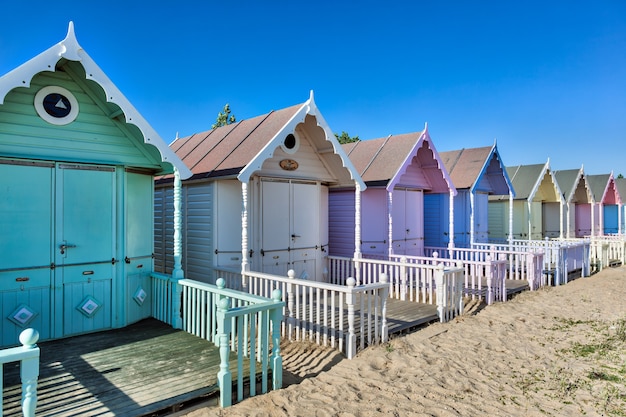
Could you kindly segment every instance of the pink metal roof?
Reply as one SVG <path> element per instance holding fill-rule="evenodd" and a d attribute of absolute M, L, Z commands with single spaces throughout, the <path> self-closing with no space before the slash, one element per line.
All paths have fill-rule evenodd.
<path fill-rule="evenodd" d="M 382 138 L 356 142 L 342 145 L 364 182 L 371 183 L 385 184 L 388 188 L 400 183 L 404 186 L 413 186 L 433 192 L 448 192 L 455 189 L 426 130 L 425 131 L 398 135 L 392 135 Z M 414 181 L 410 184 L 406 181 Z"/>

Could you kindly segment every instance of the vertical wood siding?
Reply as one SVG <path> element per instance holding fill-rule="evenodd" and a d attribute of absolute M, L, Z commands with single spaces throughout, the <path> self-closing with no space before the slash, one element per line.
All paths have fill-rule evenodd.
<path fill-rule="evenodd" d="M 449 241 L 448 232 L 448 218 L 442 213 L 448 213 L 449 201 L 449 196 L 442 194 L 424 194 L 424 224 L 425 246 L 430 247 L 446 247 Z"/>
<path fill-rule="evenodd" d="M 171 275 L 173 268 L 173 237 L 174 231 L 173 218 L 174 214 L 173 199 L 173 186 L 156 186 L 154 193 L 154 271 Z"/>
<path fill-rule="evenodd" d="M 329 194 L 329 254 L 334 256 L 347 257 L 353 257 L 355 250 L 355 194 L 354 190 L 331 190 Z"/>
<path fill-rule="evenodd" d="M 214 190 L 214 182 L 198 184 L 190 184 L 184 187 L 183 200 L 183 253 L 185 277 L 203 282 L 210 282 L 210 271 L 213 265 L 214 250 L 213 233 L 214 222 L 213 218 Z"/>
<path fill-rule="evenodd" d="M 489 239 L 491 241 L 506 241 L 508 237 L 508 208 L 509 206 L 508 201 L 490 201 L 488 204 L 488 217 Z"/>

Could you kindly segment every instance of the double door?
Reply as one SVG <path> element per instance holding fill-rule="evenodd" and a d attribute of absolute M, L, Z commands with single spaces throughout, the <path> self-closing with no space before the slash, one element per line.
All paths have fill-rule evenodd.
<path fill-rule="evenodd" d="M 115 168 L 95 165 L 3 160 L 0 164 L 0 227 L 2 234 L 0 241 L 0 300 L 2 304 L 1 345 L 13 344 L 24 327 L 33 327 L 39 331 L 42 339 L 58 338 L 112 327 L 112 299 L 115 270 L 115 227 L 116 181 Z"/>
<path fill-rule="evenodd" d="M 264 179 L 260 181 L 261 195 L 261 210 L 259 226 L 260 232 L 260 250 L 262 271 L 275 274 L 286 275 L 289 269 L 294 269 L 297 278 L 316 280 L 322 279 L 320 269 L 323 245 L 322 241 L 321 230 L 327 227 L 327 216 L 322 215 L 320 206 L 322 192 L 320 183 L 291 180 L 280 180 Z"/>

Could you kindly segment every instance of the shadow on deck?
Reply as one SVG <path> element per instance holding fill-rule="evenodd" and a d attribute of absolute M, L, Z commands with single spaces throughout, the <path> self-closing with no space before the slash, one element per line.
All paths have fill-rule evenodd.
<path fill-rule="evenodd" d="M 40 377 L 38 383 L 38 400 L 36 416 L 134 416 L 153 415 L 162 410 L 176 411 L 182 404 L 217 392 L 217 375 L 219 364 L 219 352 L 212 343 L 153 319 L 147 319 L 124 328 L 41 343 Z M 21 392 L 18 363 L 5 365 L 3 395 L 5 416 L 21 416 Z"/>

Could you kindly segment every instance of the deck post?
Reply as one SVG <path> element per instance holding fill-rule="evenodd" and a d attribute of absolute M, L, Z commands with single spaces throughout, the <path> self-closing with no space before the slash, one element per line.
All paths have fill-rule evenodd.
<path fill-rule="evenodd" d="M 356 340 L 355 327 L 354 325 L 355 321 L 355 317 L 354 306 L 355 300 L 354 289 L 356 285 L 356 280 L 351 277 L 347 279 L 347 285 L 350 290 L 346 295 L 346 302 L 348 309 L 348 338 L 347 343 L 346 352 L 348 359 L 352 359 L 356 354 Z"/>
<path fill-rule="evenodd" d="M 386 317 L 387 311 L 387 303 L 389 292 L 389 287 L 387 284 L 382 290 L 380 294 L 381 300 L 381 342 L 385 344 L 388 340 L 388 335 L 389 331 Z M 388 283 L 388 278 L 386 273 L 382 273 L 380 277 L 380 283 Z"/>
<path fill-rule="evenodd" d="M 248 185 L 245 181 L 241 183 L 242 199 L 241 229 L 242 235 L 242 260 L 241 264 L 242 278 L 242 292 L 248 292 L 247 285 L 246 274 L 250 269 L 248 254 L 249 249 L 248 246 L 248 207 Z"/>
<path fill-rule="evenodd" d="M 400 297 L 401 301 L 406 301 L 407 289 L 407 264 L 408 260 L 406 256 L 403 256 L 400 260 L 401 264 L 400 269 Z M 381 277 L 382 280 L 382 274 Z"/>
<path fill-rule="evenodd" d="M 275 390 L 282 388 L 283 366 L 280 345 L 281 334 L 280 336 L 280 327 L 283 317 L 282 308 L 278 307 L 273 309 L 270 314 L 271 324 L 271 334 L 273 343 L 271 363 L 272 375 L 272 388 Z M 279 303 L 282 301 L 282 292 L 278 289 L 274 289 L 272 293 L 272 298 L 274 302 Z"/>
<path fill-rule="evenodd" d="M 25 417 L 34 417 L 37 403 L 37 382 L 39 374 L 39 349 L 36 344 L 40 335 L 35 329 L 26 329 L 20 333 L 19 339 L 23 346 L 23 348 L 36 353 L 29 357 L 22 359 L 20 367 L 22 384 L 22 412 Z M 0 413 L 1 415 L 1 406 Z"/>
<path fill-rule="evenodd" d="M 444 279 L 444 267 L 443 263 L 439 263 L 436 268 L 434 274 L 436 289 L 436 297 L 437 309 L 440 322 L 446 322 L 445 311 L 447 304 L 448 290 L 445 284 Z"/>
<path fill-rule="evenodd" d="M 291 341 L 293 340 L 293 334 L 295 326 L 294 304 L 294 300 L 293 283 L 295 280 L 295 272 L 292 268 L 288 272 L 288 276 L 290 280 L 287 284 L 287 312 L 288 316 L 286 320 L 287 322 L 288 340 Z"/>
<path fill-rule="evenodd" d="M 361 189 L 360 185 L 356 182 L 355 191 L 355 247 L 354 260 L 356 282 L 359 283 L 361 282 L 361 276 L 359 260 L 362 256 L 361 249 L 361 238 L 362 240 L 361 231 Z"/>
<path fill-rule="evenodd" d="M 218 331 L 218 336 L 220 360 L 220 369 L 217 375 L 218 385 L 220 392 L 219 402 L 221 407 L 228 407 L 232 405 L 232 375 L 229 366 L 229 358 L 230 354 L 229 339 L 231 320 L 225 318 L 225 313 L 230 309 L 230 302 L 229 298 L 224 298 L 218 301 L 217 313 Z"/>
<path fill-rule="evenodd" d="M 494 302 L 493 281 L 493 277 L 494 273 L 495 265 L 492 261 L 493 259 L 491 255 L 486 255 L 486 259 L 488 263 L 487 270 L 487 299 L 486 301 L 489 306 Z"/>

